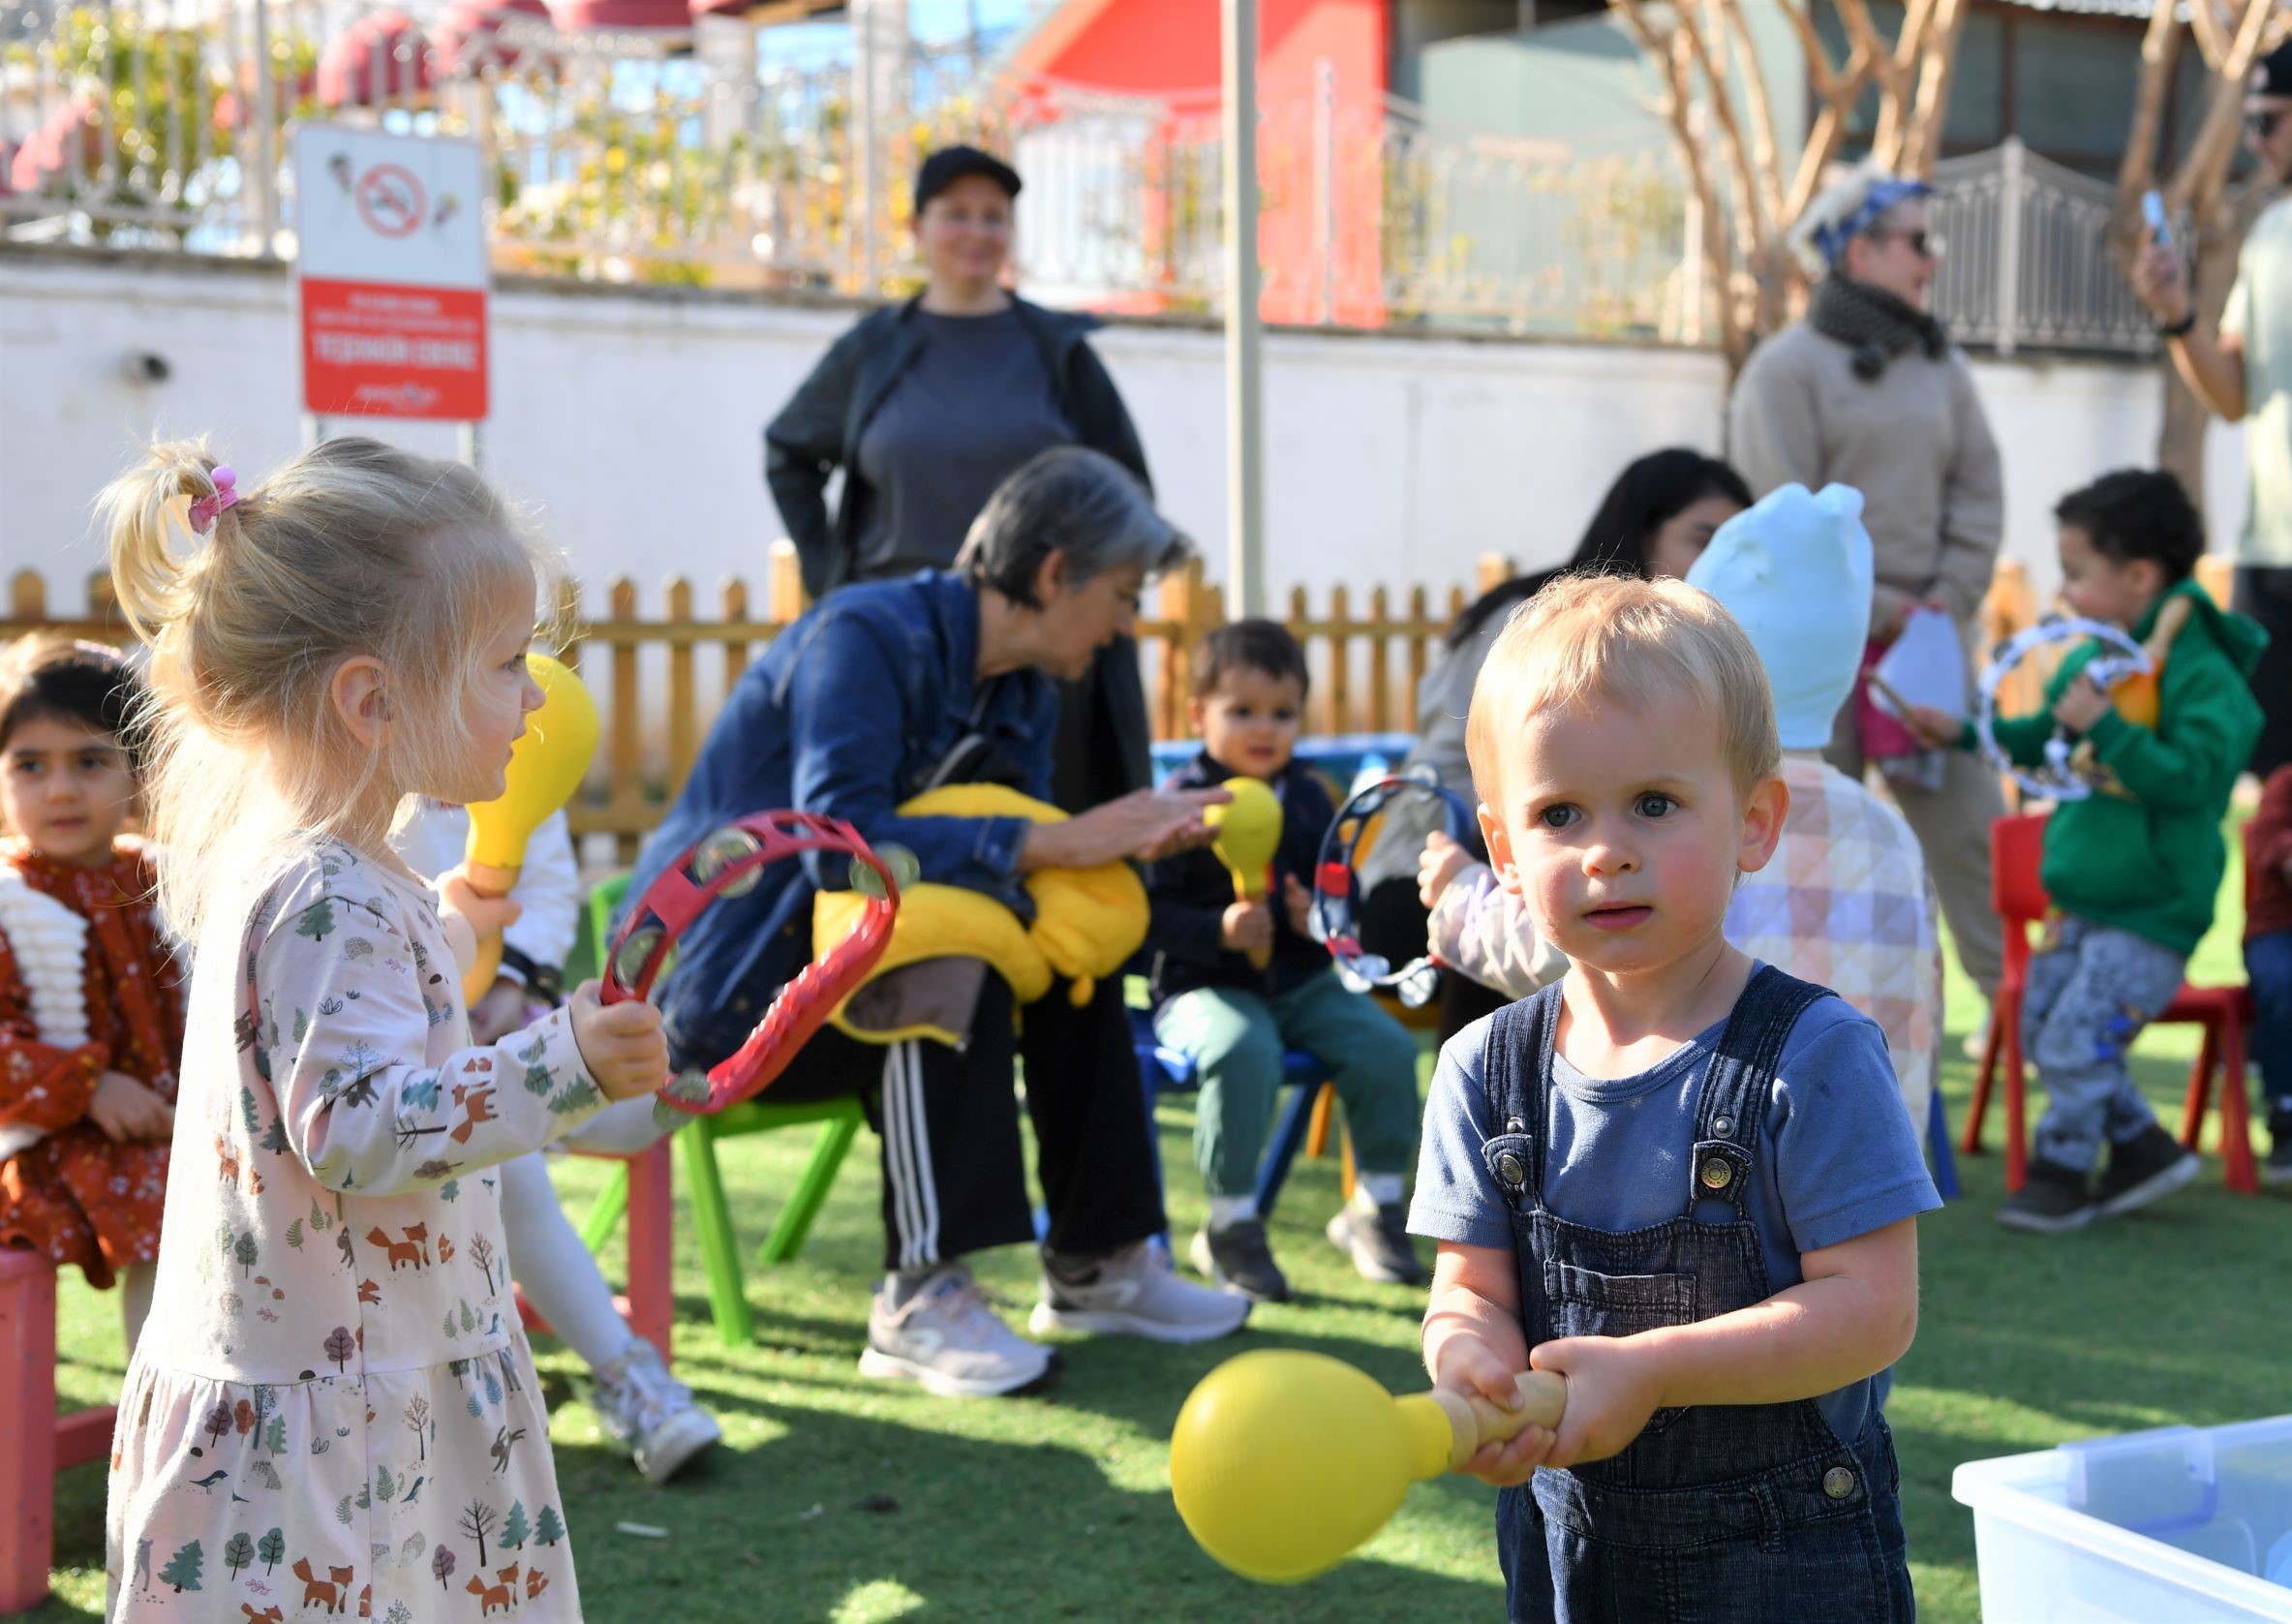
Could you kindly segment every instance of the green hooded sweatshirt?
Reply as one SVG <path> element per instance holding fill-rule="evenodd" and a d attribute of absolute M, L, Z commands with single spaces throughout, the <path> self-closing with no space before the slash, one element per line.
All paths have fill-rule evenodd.
<path fill-rule="evenodd" d="M 2056 807 L 2045 829 L 2041 878 L 2056 907 L 2093 923 L 2120 929 L 2188 956 L 2210 926 L 2227 857 L 2221 828 L 2232 789 L 2257 739 L 2263 717 L 2246 680 L 2268 639 L 2264 629 L 2246 617 L 2221 611 L 2198 583 L 2185 579 L 2162 595 L 2131 631 L 2135 642 L 2147 639 L 2166 599 L 2185 596 L 2195 608 L 2166 654 L 2154 732 L 2110 710 L 2089 733 L 2096 757 L 2125 793 L 2102 791 Z M 2066 658 L 2046 689 L 2044 708 L 2032 716 L 1997 720 L 1997 742 L 2019 766 L 2038 766 L 2056 730 L 2051 706 L 2103 647 L 2090 640 Z"/>

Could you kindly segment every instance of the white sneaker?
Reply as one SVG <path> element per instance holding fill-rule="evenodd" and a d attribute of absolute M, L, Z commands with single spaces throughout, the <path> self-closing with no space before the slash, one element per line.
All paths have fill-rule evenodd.
<path fill-rule="evenodd" d="M 689 1389 L 671 1375 L 651 1343 L 638 1337 L 619 1360 L 596 1371 L 597 1410 L 607 1431 L 631 1449 L 637 1468 L 651 1483 L 665 1483 L 723 1435 L 719 1425 L 694 1398 Z"/>
<path fill-rule="evenodd" d="M 1191 1343 L 1230 1334 L 1240 1328 L 1253 1305 L 1248 1299 L 1179 1280 L 1166 1255 L 1151 1240 L 1139 1241 L 1083 1267 L 1067 1266 L 1046 1252 L 1040 1300 L 1032 1311 L 1028 1327 L 1037 1336 L 1058 1331 L 1135 1335 L 1161 1342 Z"/>
<path fill-rule="evenodd" d="M 884 1291 L 878 1287 L 870 1317 L 868 1344 L 860 1359 L 861 1373 L 875 1379 L 912 1381 L 933 1394 L 954 1397 L 992 1396 L 1031 1391 L 1054 1381 L 1061 1367 L 1054 1351 L 1018 1336 L 994 1310 L 965 1264 L 943 1264 L 900 1308 L 889 1308 Z"/>

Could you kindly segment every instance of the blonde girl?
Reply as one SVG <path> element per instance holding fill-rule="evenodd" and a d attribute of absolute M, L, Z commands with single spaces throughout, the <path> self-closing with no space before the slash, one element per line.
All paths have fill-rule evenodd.
<path fill-rule="evenodd" d="M 261 1616 L 272 1607 L 390 1621 L 469 1616 L 515 1606 L 524 1624 L 581 1617 L 539 1391 L 508 1284 L 495 1169 L 667 1075 L 657 1014 L 639 1003 L 603 1007 L 590 983 L 565 1007 L 494 1046 L 472 1046 L 456 961 L 510 913 L 448 873 L 433 893 L 392 852 L 387 836 L 412 795 L 473 803 L 500 795 L 511 746 L 540 696 L 524 666 L 546 581 L 542 554 L 500 498 L 470 471 L 356 438 L 325 442 L 249 489 L 197 444 L 161 444 L 102 497 L 121 607 L 152 647 L 152 812 L 163 912 L 195 952 L 153 1324 L 128 1371 L 112 1462 L 107 1537 L 111 1618 Z"/>

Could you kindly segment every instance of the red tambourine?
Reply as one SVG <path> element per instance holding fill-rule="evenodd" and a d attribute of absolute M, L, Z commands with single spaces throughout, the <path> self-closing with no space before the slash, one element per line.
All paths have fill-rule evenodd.
<path fill-rule="evenodd" d="M 606 956 L 600 999 L 607 1004 L 648 996 L 679 938 L 716 899 L 752 890 L 766 865 L 816 850 L 850 855 L 856 879 L 869 873 L 880 883 L 849 936 L 784 986 L 740 1049 L 708 1072 L 706 1088 L 673 1083 L 656 1096 L 657 1116 L 713 1114 L 757 1094 L 779 1076 L 794 1056 L 871 971 L 889 943 L 901 891 L 893 871 L 847 822 L 809 813 L 781 811 L 749 814 L 711 832 L 652 883 L 632 907 Z"/>

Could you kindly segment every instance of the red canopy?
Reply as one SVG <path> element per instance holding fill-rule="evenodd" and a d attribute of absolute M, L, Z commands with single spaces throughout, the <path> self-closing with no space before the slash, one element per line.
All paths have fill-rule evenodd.
<path fill-rule="evenodd" d="M 545 0 L 454 0 L 439 20 L 432 37 L 443 72 L 466 76 L 491 63 L 506 69 L 518 61 L 519 49 L 501 39 L 501 25 L 511 15 L 535 17 L 547 23 L 552 17 Z"/>
<path fill-rule="evenodd" d="M 558 0 L 551 8 L 556 22 L 565 29 L 611 29 L 673 31 L 689 31 L 692 14 L 689 0 Z"/>
<path fill-rule="evenodd" d="M 430 44 L 410 16 L 392 9 L 363 14 L 329 43 L 320 61 L 317 81 L 318 100 L 327 107 L 365 107 L 427 97 L 434 84 Z"/>

